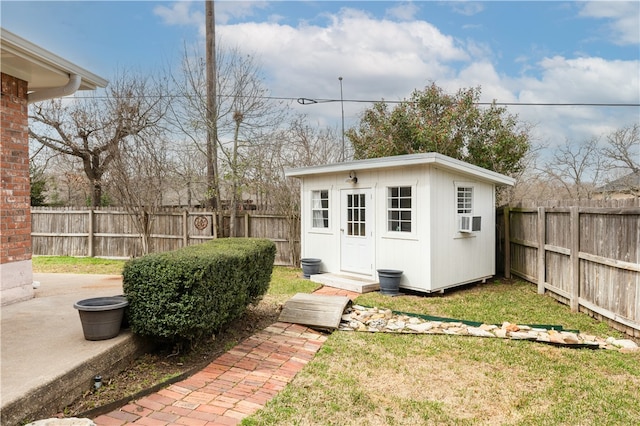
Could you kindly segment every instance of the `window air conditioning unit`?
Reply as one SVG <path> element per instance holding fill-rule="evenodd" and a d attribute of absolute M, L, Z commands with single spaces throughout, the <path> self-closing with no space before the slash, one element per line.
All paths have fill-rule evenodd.
<path fill-rule="evenodd" d="M 481 230 L 481 216 L 461 215 L 459 225 L 459 232 L 466 233 L 476 232 Z"/>

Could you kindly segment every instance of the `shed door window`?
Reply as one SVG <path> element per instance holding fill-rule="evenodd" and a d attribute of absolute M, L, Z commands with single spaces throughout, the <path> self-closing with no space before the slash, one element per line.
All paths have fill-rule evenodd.
<path fill-rule="evenodd" d="M 387 227 L 388 231 L 397 232 L 412 232 L 412 188 L 409 186 L 400 186 L 398 187 L 391 187 L 387 188 Z"/>
<path fill-rule="evenodd" d="M 366 236 L 366 222 L 365 213 L 366 201 L 365 194 L 347 194 L 347 236 Z"/>
<path fill-rule="evenodd" d="M 463 186 L 457 186 L 457 214 L 472 214 L 473 208 L 473 187 Z"/>
<path fill-rule="evenodd" d="M 312 196 L 311 198 L 312 208 L 312 228 L 329 228 L 329 205 L 328 190 L 318 190 L 311 192 Z"/>

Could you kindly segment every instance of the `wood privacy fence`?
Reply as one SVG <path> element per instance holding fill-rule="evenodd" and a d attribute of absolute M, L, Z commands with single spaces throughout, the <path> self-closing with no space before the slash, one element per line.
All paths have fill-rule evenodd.
<path fill-rule="evenodd" d="M 505 276 L 516 275 L 537 284 L 539 293 L 548 292 L 558 300 L 571 306 L 572 310 L 584 311 L 633 336 L 640 337 L 640 199 L 631 202 L 605 203 L 608 207 L 547 204 L 543 206 L 516 206 L 497 209 L 497 271 L 504 271 Z M 142 255 L 141 240 L 130 215 L 124 211 L 109 209 L 32 208 L 32 246 L 34 255 L 61 255 L 118 258 L 128 258 Z M 229 213 L 217 215 L 208 209 L 158 211 L 153 217 L 150 245 L 150 252 L 168 251 L 216 238 L 214 220 L 220 225 L 221 237 L 228 236 Z M 276 265 L 298 265 L 300 253 L 300 219 L 252 211 L 237 214 L 238 236 L 269 238 L 277 245 Z"/>
<path fill-rule="evenodd" d="M 584 311 L 595 317 L 632 336 L 640 337 L 640 207 L 637 202 L 629 202 L 636 207 L 611 208 L 574 206 L 568 207 L 506 207 L 498 210 L 498 260 L 503 257 L 505 276 L 515 275 L 537 284 L 539 294 L 548 292 L 558 300 L 569 305 L 573 311 Z"/>
<path fill-rule="evenodd" d="M 32 231 L 32 249 L 34 255 L 75 256 L 114 258 L 128 258 L 140 256 L 142 252 L 141 238 L 130 214 L 123 210 L 112 209 L 35 208 L 31 208 Z M 151 220 L 150 252 L 164 252 L 204 242 L 215 238 L 228 236 L 229 229 L 230 213 L 220 214 L 206 209 L 191 209 L 189 210 L 165 210 L 154 213 Z M 297 265 L 299 260 L 300 244 L 299 220 L 295 218 L 289 219 L 284 216 L 253 211 L 237 213 L 237 237 L 247 237 L 266 238 L 275 242 L 277 251 L 275 263 L 279 265 Z M 221 235 L 216 235 L 214 221 L 220 225 Z"/>

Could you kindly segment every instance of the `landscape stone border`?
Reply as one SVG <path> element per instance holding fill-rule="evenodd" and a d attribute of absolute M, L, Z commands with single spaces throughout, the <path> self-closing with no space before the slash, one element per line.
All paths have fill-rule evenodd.
<path fill-rule="evenodd" d="M 353 305 L 344 310 L 339 328 L 340 331 L 376 332 L 415 334 L 438 334 L 498 338 L 517 340 L 528 340 L 565 347 L 618 350 L 624 352 L 640 351 L 640 347 L 633 341 L 629 339 L 616 339 L 612 337 L 604 339 L 596 336 L 573 331 L 563 330 L 560 326 L 548 327 L 514 324 L 505 322 L 500 325 L 477 323 L 448 319 L 431 320 L 417 314 L 399 313 L 390 309 Z"/>

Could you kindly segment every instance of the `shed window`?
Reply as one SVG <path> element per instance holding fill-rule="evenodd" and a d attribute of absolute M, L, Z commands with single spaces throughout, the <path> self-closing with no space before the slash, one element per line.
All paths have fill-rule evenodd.
<path fill-rule="evenodd" d="M 457 214 L 472 214 L 473 208 L 473 187 L 465 186 L 457 186 Z"/>
<path fill-rule="evenodd" d="M 312 228 L 329 228 L 329 203 L 328 190 L 318 190 L 311 192 L 312 214 Z"/>
<path fill-rule="evenodd" d="M 397 187 L 387 187 L 387 215 L 388 231 L 397 232 L 412 232 L 412 186 L 399 186 Z"/>

